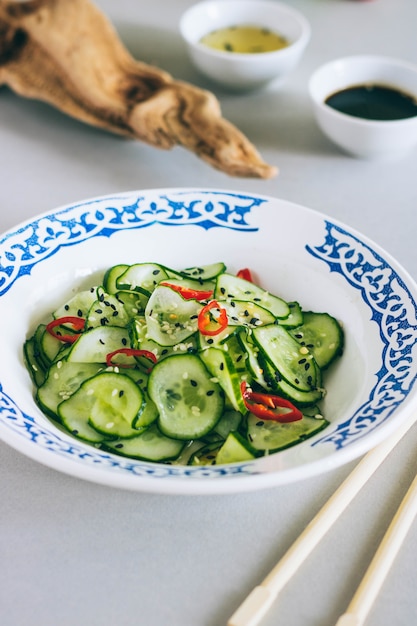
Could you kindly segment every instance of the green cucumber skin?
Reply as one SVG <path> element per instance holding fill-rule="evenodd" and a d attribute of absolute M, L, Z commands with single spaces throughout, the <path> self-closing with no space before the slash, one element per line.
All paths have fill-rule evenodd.
<path fill-rule="evenodd" d="M 200 438 L 212 430 L 222 415 L 224 408 L 224 400 L 222 390 L 197 355 L 175 355 L 162 360 L 153 369 L 149 377 L 148 388 L 149 395 L 159 410 L 158 424 L 161 432 L 170 437 L 186 440 Z"/>

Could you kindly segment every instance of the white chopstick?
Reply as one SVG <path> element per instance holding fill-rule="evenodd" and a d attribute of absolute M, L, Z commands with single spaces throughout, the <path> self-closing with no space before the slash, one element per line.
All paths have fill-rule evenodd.
<path fill-rule="evenodd" d="M 338 620 L 336 626 L 362 626 L 388 573 L 391 566 L 417 514 L 417 475 L 413 481 L 390 525 L 379 547 L 347 610 Z"/>
<path fill-rule="evenodd" d="M 388 438 L 367 454 L 350 474 L 313 519 L 283 557 L 266 577 L 261 584 L 255 587 L 228 621 L 227 626 L 256 626 L 269 609 L 282 588 L 290 579 L 321 539 L 363 486 L 417 419 L 417 414 L 413 414 Z"/>

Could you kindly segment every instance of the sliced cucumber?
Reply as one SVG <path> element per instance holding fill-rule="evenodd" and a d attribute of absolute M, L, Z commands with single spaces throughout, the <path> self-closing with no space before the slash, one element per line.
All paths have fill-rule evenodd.
<path fill-rule="evenodd" d="M 115 295 L 111 295 L 103 292 L 99 294 L 99 298 L 91 306 L 87 315 L 86 324 L 87 329 L 108 325 L 124 327 L 128 324 L 130 318 L 124 305 Z"/>
<path fill-rule="evenodd" d="M 86 380 L 98 373 L 103 366 L 95 363 L 76 363 L 60 360 L 52 365 L 48 371 L 48 375 L 44 383 L 38 388 L 36 398 L 43 411 L 55 418 L 57 417 L 58 409 L 59 404 L 70 397 L 81 385 Z"/>
<path fill-rule="evenodd" d="M 290 313 L 290 309 L 287 303 L 282 299 L 269 293 L 269 292 L 245 279 L 237 277 L 227 273 L 222 273 L 217 277 L 215 292 L 215 298 L 219 300 L 231 299 L 240 300 L 251 301 L 269 311 L 277 318 L 287 318 Z"/>
<path fill-rule="evenodd" d="M 301 346 L 290 334 L 285 328 L 280 325 L 270 325 L 263 327 L 259 327 L 253 331 L 254 340 L 262 351 L 266 358 L 286 381 L 298 389 L 305 391 L 310 391 L 317 387 L 317 377 L 316 364 L 312 355 L 306 346 Z"/>
<path fill-rule="evenodd" d="M 129 439 L 119 439 L 105 443 L 102 447 L 105 449 L 120 455 L 143 460 L 159 462 L 175 459 L 180 455 L 185 444 L 185 442 L 175 439 L 170 438 L 162 434 L 156 425 L 152 425 L 142 433 Z"/>
<path fill-rule="evenodd" d="M 115 295 L 118 291 L 117 284 L 117 280 L 130 266 L 126 264 L 119 264 L 109 268 L 105 273 L 103 279 L 103 286 L 105 291 L 109 294 Z"/>
<path fill-rule="evenodd" d="M 156 364 L 149 377 L 148 388 L 149 395 L 159 410 L 158 424 L 162 432 L 168 436 L 175 438 L 188 440 L 203 436 L 213 428 L 223 412 L 224 402 L 222 391 L 218 383 L 213 381 L 212 377 L 197 355 L 174 355 L 166 358 Z"/>
<path fill-rule="evenodd" d="M 144 400 L 143 393 L 130 377 L 123 374 L 111 372 L 102 372 L 84 382 L 72 396 L 58 405 L 58 413 L 64 425 L 72 432 L 76 427 L 79 431 L 82 425 L 87 424 L 100 434 L 126 438 L 134 436 L 139 432 L 132 427 L 142 407 Z"/>
<path fill-rule="evenodd" d="M 116 286 L 118 290 L 122 290 L 137 291 L 148 296 L 151 294 L 159 282 L 168 278 L 168 274 L 164 267 L 158 264 L 152 263 L 140 263 L 129 266 L 116 280 Z"/>
<path fill-rule="evenodd" d="M 100 326 L 87 331 L 80 336 L 78 340 L 74 343 L 68 355 L 68 361 L 83 363 L 85 362 L 96 363 L 106 363 L 106 358 L 108 354 L 122 348 L 129 347 L 129 338 L 128 331 L 124 328 L 113 326 Z"/>
<path fill-rule="evenodd" d="M 68 316 L 86 318 L 88 312 L 91 306 L 97 297 L 97 287 L 91 287 L 90 289 L 81 291 L 76 294 L 62 306 L 55 310 L 53 317 L 57 319 Z"/>
<path fill-rule="evenodd" d="M 275 316 L 267 309 L 253 302 L 233 299 L 231 300 L 222 302 L 221 305 L 226 311 L 228 318 L 229 325 L 235 325 L 244 326 L 250 328 L 255 328 L 261 325 L 273 324 L 275 321 Z"/>
<path fill-rule="evenodd" d="M 45 380 L 46 375 L 46 371 L 44 366 L 39 358 L 39 352 L 35 341 L 35 337 L 33 336 L 25 341 L 24 346 L 24 356 L 27 367 L 35 387 L 42 385 Z"/>
<path fill-rule="evenodd" d="M 217 348 L 208 348 L 200 353 L 200 357 L 213 377 L 218 381 L 233 408 L 243 414 L 247 411 L 242 396 L 240 389 L 240 378 L 229 355 L 225 352 Z"/>
<path fill-rule="evenodd" d="M 292 446 L 316 434 L 328 425 L 328 421 L 321 417 L 319 418 L 305 416 L 300 420 L 288 423 L 282 423 L 272 420 L 262 420 L 250 413 L 247 420 L 247 435 L 252 447 L 256 450 L 261 451 L 275 452 Z"/>
<path fill-rule="evenodd" d="M 60 340 L 53 336 L 46 330 L 46 325 L 40 324 L 35 335 L 39 350 L 41 359 L 47 364 L 51 364 L 56 358 L 63 346 L 63 344 Z"/>
<path fill-rule="evenodd" d="M 326 313 L 305 312 L 303 316 L 303 323 L 299 326 L 289 332 L 302 346 L 306 346 L 312 353 L 318 365 L 321 369 L 325 369 L 338 357 L 343 353 L 344 340 L 344 336 L 342 328 L 338 321 L 333 317 Z"/>
<path fill-rule="evenodd" d="M 237 431 L 240 426 L 242 421 L 242 417 L 241 413 L 235 410 L 229 410 L 224 412 L 220 419 L 217 423 L 215 427 L 215 431 L 224 441 L 230 432 Z"/>
<path fill-rule="evenodd" d="M 223 262 L 218 262 L 211 264 L 207 265 L 198 267 L 192 267 L 184 269 L 180 272 L 181 276 L 188 278 L 194 281 L 202 282 L 215 279 L 218 276 L 225 271 L 226 267 Z"/>
<path fill-rule="evenodd" d="M 298 302 L 287 302 L 290 310 L 288 317 L 280 319 L 279 320 L 280 325 L 284 326 L 288 329 L 290 328 L 294 328 L 302 324 L 303 320 L 303 312 L 301 307 Z"/>
<path fill-rule="evenodd" d="M 246 440 L 236 432 L 232 432 L 227 436 L 226 440 L 222 446 L 218 451 L 216 457 L 216 465 L 254 460 L 255 456 L 247 440 Z"/>

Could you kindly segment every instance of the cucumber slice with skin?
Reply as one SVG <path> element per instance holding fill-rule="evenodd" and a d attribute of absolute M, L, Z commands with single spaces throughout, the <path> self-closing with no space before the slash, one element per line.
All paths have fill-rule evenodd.
<path fill-rule="evenodd" d="M 303 323 L 303 312 L 301 307 L 298 302 L 287 302 L 290 310 L 288 317 L 279 320 L 279 324 L 287 328 L 287 329 L 291 328 L 295 328 Z"/>
<path fill-rule="evenodd" d="M 73 395 L 58 406 L 58 414 L 65 426 L 73 433 L 75 424 L 78 424 L 78 431 L 83 424 L 87 424 L 100 434 L 126 438 L 137 435 L 138 431 L 133 428 L 132 424 L 136 419 L 142 407 L 144 400 L 143 393 L 130 377 L 123 374 L 111 372 L 102 372 L 85 381 Z"/>
<path fill-rule="evenodd" d="M 86 328 L 89 329 L 99 326 L 103 326 L 107 325 L 125 327 L 128 323 L 130 318 L 123 304 L 116 296 L 102 292 L 98 300 L 93 303 L 88 312 L 86 322 Z"/>
<path fill-rule="evenodd" d="M 240 412 L 234 410 L 230 410 L 224 412 L 224 413 L 218 422 L 215 427 L 215 431 L 224 441 L 230 432 L 237 431 L 242 421 L 242 416 Z"/>
<path fill-rule="evenodd" d="M 260 384 L 271 393 L 274 393 L 283 397 L 291 401 L 299 407 L 309 406 L 318 402 L 323 398 L 324 390 L 320 387 L 305 391 L 297 388 L 290 384 L 281 377 L 280 373 L 275 370 L 270 362 L 261 356 L 260 357 L 260 362 L 264 383 Z"/>
<path fill-rule="evenodd" d="M 194 355 L 175 355 L 162 360 L 155 365 L 149 377 L 148 386 L 149 395 L 157 407 L 159 412 L 158 424 L 162 432 L 170 437 L 187 440 L 203 436 L 213 428 L 221 416 L 224 406 L 223 392 L 217 382 L 213 382 L 212 377 L 198 356 Z"/>
<path fill-rule="evenodd" d="M 258 286 L 242 278 L 237 277 L 227 273 L 219 274 L 216 282 L 215 297 L 218 301 L 231 299 L 238 300 L 251 301 L 269 311 L 277 318 L 287 318 L 290 313 L 290 309 L 288 303 Z"/>
<path fill-rule="evenodd" d="M 130 266 L 126 264 L 119 264 L 108 268 L 104 275 L 103 280 L 103 287 L 107 293 L 115 295 L 118 291 L 117 286 L 117 280 Z"/>
<path fill-rule="evenodd" d="M 211 264 L 207 265 L 198 267 L 192 267 L 184 269 L 180 271 L 181 276 L 188 278 L 194 281 L 198 281 L 200 283 L 209 280 L 213 280 L 218 276 L 225 271 L 226 267 L 223 262 L 218 262 Z"/>
<path fill-rule="evenodd" d="M 36 399 L 43 411 L 57 419 L 58 409 L 59 404 L 70 397 L 76 391 L 77 391 L 83 382 L 98 373 L 103 366 L 101 364 L 85 363 L 73 363 L 62 360 L 53 364 L 48 371 L 48 375 L 45 381 L 37 390 Z"/>
<path fill-rule="evenodd" d="M 38 387 L 44 383 L 46 375 L 45 368 L 40 359 L 39 358 L 39 353 L 34 336 L 33 336 L 24 342 L 24 358 L 30 375 L 35 387 Z"/>
<path fill-rule="evenodd" d="M 162 434 L 156 425 L 152 425 L 139 435 L 128 439 L 120 439 L 105 443 L 102 447 L 107 450 L 123 456 L 149 461 L 157 462 L 166 461 L 177 458 L 181 453 L 185 443 L 180 440 L 170 438 Z"/>
<path fill-rule="evenodd" d="M 83 333 L 73 345 L 68 355 L 68 361 L 77 362 L 106 363 L 106 358 L 108 354 L 122 348 L 130 347 L 128 331 L 124 328 L 115 326 L 99 326 Z M 120 361 L 123 361 L 123 355 L 120 355 Z M 127 363 L 130 360 L 125 359 Z"/>
<path fill-rule="evenodd" d="M 41 355 L 42 360 L 47 364 L 51 364 L 56 358 L 63 346 L 63 344 L 60 340 L 53 336 L 47 331 L 45 325 L 40 325 L 37 330 L 35 336 L 38 343 L 39 351 Z"/>
<path fill-rule="evenodd" d="M 148 296 L 151 294 L 160 281 L 168 279 L 168 274 L 164 267 L 158 264 L 152 263 L 141 263 L 132 265 L 116 279 L 116 286 L 118 290 L 122 290 L 137 291 Z"/>
<path fill-rule="evenodd" d="M 216 465 L 254 460 L 256 458 L 247 441 L 242 436 L 235 432 L 230 432 L 224 443 L 217 453 L 216 458 Z"/>
<path fill-rule="evenodd" d="M 310 391 L 316 388 L 317 384 L 317 366 L 312 355 L 306 346 L 301 346 L 297 340 L 293 338 L 285 328 L 279 325 L 268 325 L 270 326 L 259 327 L 253 331 L 253 337 L 255 342 L 262 351 L 266 358 L 285 380 L 298 389 L 305 391 Z"/>
<path fill-rule="evenodd" d="M 250 413 L 247 419 L 247 435 L 251 445 L 255 450 L 273 452 L 287 448 L 296 444 L 316 434 L 326 427 L 330 423 L 322 417 L 317 418 L 304 415 L 301 420 L 288 423 L 281 423 L 274 420 L 262 420 Z"/>
<path fill-rule="evenodd" d="M 244 326 L 250 328 L 255 328 L 261 325 L 273 324 L 275 321 L 275 316 L 267 309 L 252 302 L 233 299 L 229 301 L 222 301 L 221 305 L 226 311 L 228 318 L 228 323 L 231 325 L 235 325 Z"/>
<path fill-rule="evenodd" d="M 343 353 L 344 337 L 342 328 L 338 321 L 333 317 L 326 313 L 305 312 L 303 316 L 303 323 L 299 326 L 289 332 L 302 346 L 306 346 L 312 353 L 318 365 L 322 369 L 327 368 L 335 359 Z"/>
<path fill-rule="evenodd" d="M 243 414 L 247 412 L 242 396 L 240 388 L 240 378 L 229 355 L 221 349 L 215 348 L 208 348 L 200 353 L 200 357 L 214 378 L 216 378 L 234 409 Z"/>
<path fill-rule="evenodd" d="M 88 312 L 92 304 L 97 298 L 97 287 L 92 287 L 87 290 L 83 290 L 76 294 L 62 306 L 55 310 L 52 316 L 56 319 L 67 316 L 86 318 Z"/>

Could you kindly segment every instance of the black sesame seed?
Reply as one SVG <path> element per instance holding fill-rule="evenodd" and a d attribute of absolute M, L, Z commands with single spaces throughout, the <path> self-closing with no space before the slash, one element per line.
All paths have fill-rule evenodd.
<path fill-rule="evenodd" d="M 123 444 L 121 443 L 119 443 L 114 446 L 114 447 L 118 449 L 119 449 L 123 448 Z"/>
<path fill-rule="evenodd" d="M 254 424 L 258 427 L 260 427 L 264 425 L 264 421 L 261 420 L 255 423 L 257 424 Z"/>
<path fill-rule="evenodd" d="M 99 342 L 100 344 L 105 345 L 104 339 L 103 341 L 100 337 Z"/>
<path fill-rule="evenodd" d="M 123 397 L 124 393 L 124 390 L 120 390 L 118 395 L 119 395 L 120 398 Z"/>
<path fill-rule="evenodd" d="M 219 365 L 221 371 L 225 370 L 224 369 L 224 363 L 220 363 L 220 367 Z"/>
<path fill-rule="evenodd" d="M 121 342 L 125 347 L 127 344 L 127 340 L 124 336 L 121 341 Z"/>
<path fill-rule="evenodd" d="M 190 379 L 190 384 L 194 387 L 196 387 L 198 385 L 197 381 L 193 380 L 194 379 Z"/>
<path fill-rule="evenodd" d="M 250 324 L 255 325 L 259 322 L 259 318 L 254 317 L 250 320 Z"/>
<path fill-rule="evenodd" d="M 226 290 L 225 289 L 224 287 L 221 287 L 220 292 L 221 290 L 222 295 L 224 295 Z"/>
<path fill-rule="evenodd" d="M 298 362 L 300 365 L 305 363 L 306 362 L 306 358 L 303 358 L 298 361 Z"/>
<path fill-rule="evenodd" d="M 310 363 L 308 362 L 306 363 L 305 363 L 304 367 L 305 371 L 309 371 L 308 370 L 310 367 Z"/>
<path fill-rule="evenodd" d="M 206 394 L 208 396 L 212 396 L 214 394 L 214 390 L 208 390 Z"/>
<path fill-rule="evenodd" d="M 97 309 L 96 308 L 95 313 L 100 314 L 104 313 L 103 312 L 102 309 Z"/>
<path fill-rule="evenodd" d="M 68 311 L 70 307 L 69 306 L 67 303 L 64 307 L 65 310 Z"/>
<path fill-rule="evenodd" d="M 74 436 L 77 436 L 79 432 L 77 429 L 75 429 L 71 431 Z"/>

